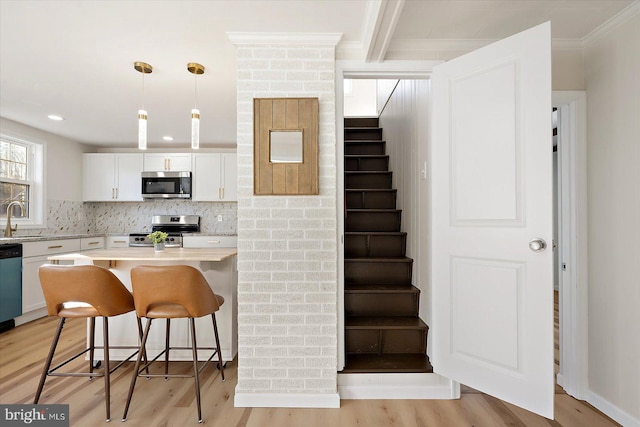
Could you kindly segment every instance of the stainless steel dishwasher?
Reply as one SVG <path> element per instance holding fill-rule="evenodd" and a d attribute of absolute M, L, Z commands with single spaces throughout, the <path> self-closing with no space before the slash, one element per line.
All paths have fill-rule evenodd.
<path fill-rule="evenodd" d="M 14 327 L 14 319 L 22 314 L 22 244 L 0 244 L 0 332 Z"/>

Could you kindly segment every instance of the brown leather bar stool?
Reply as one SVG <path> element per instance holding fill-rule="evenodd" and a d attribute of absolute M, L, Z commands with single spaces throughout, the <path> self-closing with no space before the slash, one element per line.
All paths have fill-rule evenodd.
<path fill-rule="evenodd" d="M 215 314 L 224 302 L 224 298 L 215 294 L 200 271 L 193 267 L 185 265 L 173 265 L 169 266 L 136 266 L 131 271 L 131 278 L 136 311 L 138 318 L 146 317 L 147 321 L 140 349 L 132 379 L 122 421 L 126 421 L 129 406 L 138 376 L 153 377 L 194 377 L 198 418 L 198 422 L 202 423 L 199 373 L 217 353 L 222 382 L 224 379 L 224 367 L 221 353 Z M 144 352 L 152 321 L 159 318 L 166 318 L 166 328 L 165 349 L 140 368 L 143 351 Z M 194 375 L 177 375 L 168 373 L 169 351 L 173 349 L 192 349 Z M 189 318 L 191 347 L 170 347 L 169 342 L 170 318 Z M 198 347 L 196 339 L 195 318 L 199 318 L 211 314 L 216 347 Z M 139 374 L 164 353 L 165 359 L 165 374 Z M 214 350 L 208 360 L 198 369 L 197 349 Z"/>
<path fill-rule="evenodd" d="M 38 404 L 47 376 L 82 376 L 90 378 L 104 376 L 104 382 L 106 413 L 106 422 L 110 421 L 110 374 L 138 353 L 139 349 L 135 347 L 118 346 L 110 348 L 136 348 L 135 352 L 114 367 L 110 369 L 108 318 L 133 311 L 134 303 L 132 295 L 115 275 L 107 269 L 91 265 L 75 266 L 45 265 L 39 268 L 39 276 L 49 316 L 56 316 L 60 318 L 56 332 L 43 370 L 33 404 Z M 51 366 L 55 351 L 64 325 L 67 318 L 86 318 L 90 319 L 89 342 L 88 347 L 84 350 L 52 368 Z M 83 355 L 89 351 L 89 372 L 55 372 L 60 368 Z M 103 346 L 95 346 L 95 317 L 103 317 Z M 104 365 L 103 372 L 94 372 L 94 349 L 104 349 Z M 142 337 L 141 319 L 137 318 L 139 336 Z"/>

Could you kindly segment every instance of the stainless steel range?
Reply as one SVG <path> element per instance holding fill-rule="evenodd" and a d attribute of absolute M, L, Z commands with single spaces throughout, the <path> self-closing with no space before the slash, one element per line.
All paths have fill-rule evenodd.
<path fill-rule="evenodd" d="M 200 231 L 200 216 L 196 215 L 156 215 L 152 217 L 152 231 L 162 231 L 168 233 L 169 236 L 166 241 L 166 247 L 182 247 L 182 233 L 192 233 Z M 129 234 L 129 246 L 138 247 L 152 247 L 153 243 L 147 238 L 148 232 L 146 233 L 133 233 Z"/>

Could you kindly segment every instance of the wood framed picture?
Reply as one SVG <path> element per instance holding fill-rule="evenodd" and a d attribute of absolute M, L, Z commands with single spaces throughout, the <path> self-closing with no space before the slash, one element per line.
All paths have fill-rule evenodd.
<path fill-rule="evenodd" d="M 255 98 L 254 103 L 254 195 L 319 195 L 318 174 L 318 140 L 319 130 L 318 121 L 319 103 L 317 98 Z"/>

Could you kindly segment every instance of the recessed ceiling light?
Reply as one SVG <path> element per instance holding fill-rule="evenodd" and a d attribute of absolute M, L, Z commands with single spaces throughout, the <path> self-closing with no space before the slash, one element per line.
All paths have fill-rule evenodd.
<path fill-rule="evenodd" d="M 48 118 L 55 121 L 60 121 L 64 120 L 64 118 L 58 115 L 56 115 L 50 114 L 52 115 L 48 115 Z"/>
<path fill-rule="evenodd" d="M 163 136 L 163 140 L 168 141 L 173 141 L 173 137 L 169 136 Z"/>

